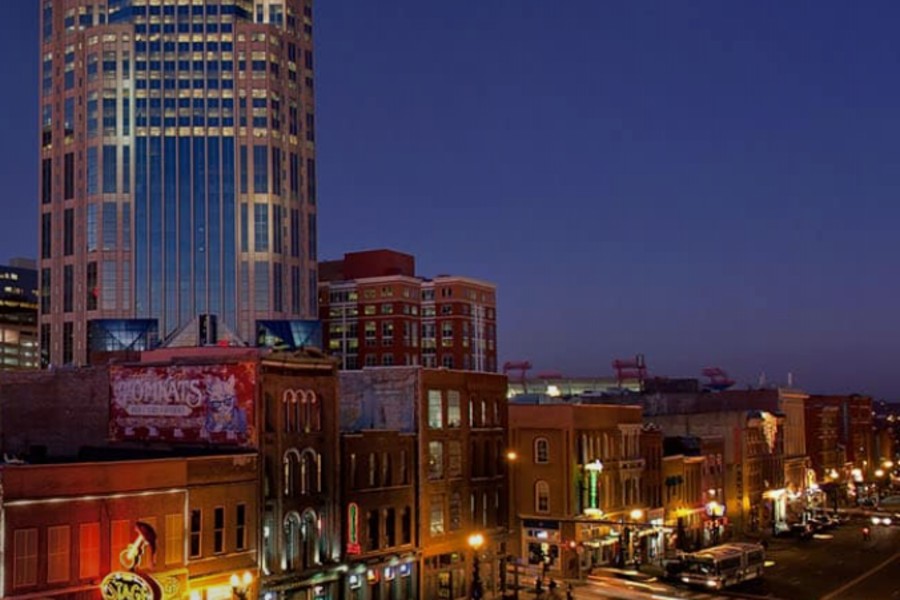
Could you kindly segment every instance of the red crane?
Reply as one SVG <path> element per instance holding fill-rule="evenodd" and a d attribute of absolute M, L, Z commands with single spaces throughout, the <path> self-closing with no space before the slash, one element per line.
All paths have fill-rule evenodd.
<path fill-rule="evenodd" d="M 701 370 L 703 375 L 709 379 L 705 386 L 707 388 L 714 391 L 722 391 L 732 387 L 736 381 L 729 377 L 726 371 L 718 367 L 707 367 Z"/>
<path fill-rule="evenodd" d="M 647 371 L 644 356 L 643 354 L 638 354 L 632 359 L 614 359 L 611 365 L 616 372 L 617 385 L 621 387 L 626 380 L 636 380 L 642 385 L 647 375 Z"/>
<path fill-rule="evenodd" d="M 523 393 L 527 393 L 526 373 L 532 368 L 532 364 L 528 361 L 508 361 L 503 364 L 503 374 L 509 377 L 509 372 L 518 372 L 518 377 L 509 378 L 515 381 L 519 382 L 522 386 Z"/>

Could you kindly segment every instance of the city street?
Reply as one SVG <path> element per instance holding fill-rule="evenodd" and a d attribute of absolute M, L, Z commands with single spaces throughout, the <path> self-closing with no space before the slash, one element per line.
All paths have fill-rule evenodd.
<path fill-rule="evenodd" d="M 792 600 L 883 598 L 900 598 L 900 580 L 894 570 L 900 549 L 900 527 L 873 526 L 863 518 L 856 518 L 815 539 L 805 542 L 790 538 L 774 540 L 769 546 L 768 559 L 775 563 L 767 570 L 763 582 L 733 591 Z M 864 526 L 870 526 L 871 540 L 864 543 L 861 531 Z M 831 535 L 832 539 L 820 539 Z"/>
<path fill-rule="evenodd" d="M 895 573 L 900 563 L 900 527 L 873 526 L 864 518 L 856 518 L 834 530 L 820 533 L 813 540 L 801 541 L 795 538 L 778 538 L 770 543 L 767 559 L 772 563 L 766 570 L 765 578 L 719 592 L 683 588 L 659 581 L 646 584 L 638 584 L 606 578 L 590 581 L 576 589 L 575 597 L 587 599 L 602 598 L 635 598 L 711 600 L 729 598 L 762 598 L 785 600 L 847 600 L 900 598 L 900 580 Z M 863 542 L 861 529 L 867 525 L 871 528 L 871 540 Z"/>

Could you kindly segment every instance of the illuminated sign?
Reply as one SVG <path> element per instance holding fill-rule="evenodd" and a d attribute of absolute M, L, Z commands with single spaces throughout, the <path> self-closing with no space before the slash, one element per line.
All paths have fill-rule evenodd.
<path fill-rule="evenodd" d="M 137 573 L 123 571 L 110 573 L 101 583 L 101 594 L 104 600 L 153 600 L 159 597 L 149 581 Z"/>
<path fill-rule="evenodd" d="M 358 540 L 358 530 L 359 508 L 356 503 L 352 502 L 348 504 L 347 512 L 348 532 L 347 555 L 357 555 L 361 553 L 361 546 Z"/>
<path fill-rule="evenodd" d="M 395 571 L 393 567 L 388 566 L 384 568 L 383 573 L 384 579 L 387 581 L 392 581 L 395 577 Z"/>
<path fill-rule="evenodd" d="M 122 565 L 127 571 L 112 572 L 103 579 L 100 585 L 101 596 L 105 600 L 160 600 L 162 595 L 160 586 L 153 578 L 136 570 L 141 566 L 145 551 L 149 549 L 151 555 L 156 553 L 156 532 L 149 524 L 138 521 L 135 526 L 137 538 L 120 553 L 119 558 Z"/>
<path fill-rule="evenodd" d="M 193 443 L 202 442 L 250 445 L 255 441 L 254 404 L 256 373 L 254 362 L 233 364 L 209 365 L 176 365 L 164 367 L 142 367 L 116 366 L 110 367 L 110 399 L 109 422 L 110 437 L 117 441 L 160 441 Z"/>
<path fill-rule="evenodd" d="M 349 586 L 351 589 L 355 589 L 361 587 L 361 580 L 358 574 L 350 574 L 348 578 Z"/>
<path fill-rule="evenodd" d="M 411 567 L 409 563 L 402 563 L 399 568 L 400 576 L 402 577 L 406 577 L 410 576 L 411 572 Z"/>

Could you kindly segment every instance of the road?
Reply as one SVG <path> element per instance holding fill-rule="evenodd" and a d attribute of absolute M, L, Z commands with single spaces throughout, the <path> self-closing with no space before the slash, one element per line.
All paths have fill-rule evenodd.
<path fill-rule="evenodd" d="M 750 582 L 723 592 L 684 589 L 661 582 L 652 582 L 653 589 L 641 589 L 640 585 L 628 587 L 624 582 L 606 581 L 594 581 L 578 587 L 574 597 L 581 599 L 609 598 L 666 600 L 670 599 L 715 600 L 730 598 L 740 598 L 776 600 L 837 600 L 900 599 L 900 576 L 896 575 L 900 567 L 900 527 L 873 526 L 863 519 L 856 519 L 806 542 L 791 538 L 773 540 L 770 544 L 767 558 L 774 563 L 766 569 L 765 579 Z M 862 540 L 861 529 L 865 524 L 871 528 L 871 539 L 867 543 Z"/>

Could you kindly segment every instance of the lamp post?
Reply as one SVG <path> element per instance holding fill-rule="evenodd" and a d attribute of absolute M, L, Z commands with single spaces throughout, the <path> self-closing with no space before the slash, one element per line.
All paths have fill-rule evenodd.
<path fill-rule="evenodd" d="M 230 580 L 234 600 L 248 600 L 249 593 L 253 582 L 253 576 L 249 571 L 245 571 L 240 577 L 236 573 L 231 575 Z"/>
<path fill-rule="evenodd" d="M 468 544 L 473 551 L 473 567 L 471 593 L 470 598 L 473 600 L 480 600 L 483 596 L 483 590 L 480 572 L 480 550 L 484 543 L 484 536 L 479 533 L 473 533 L 468 538 Z"/>

